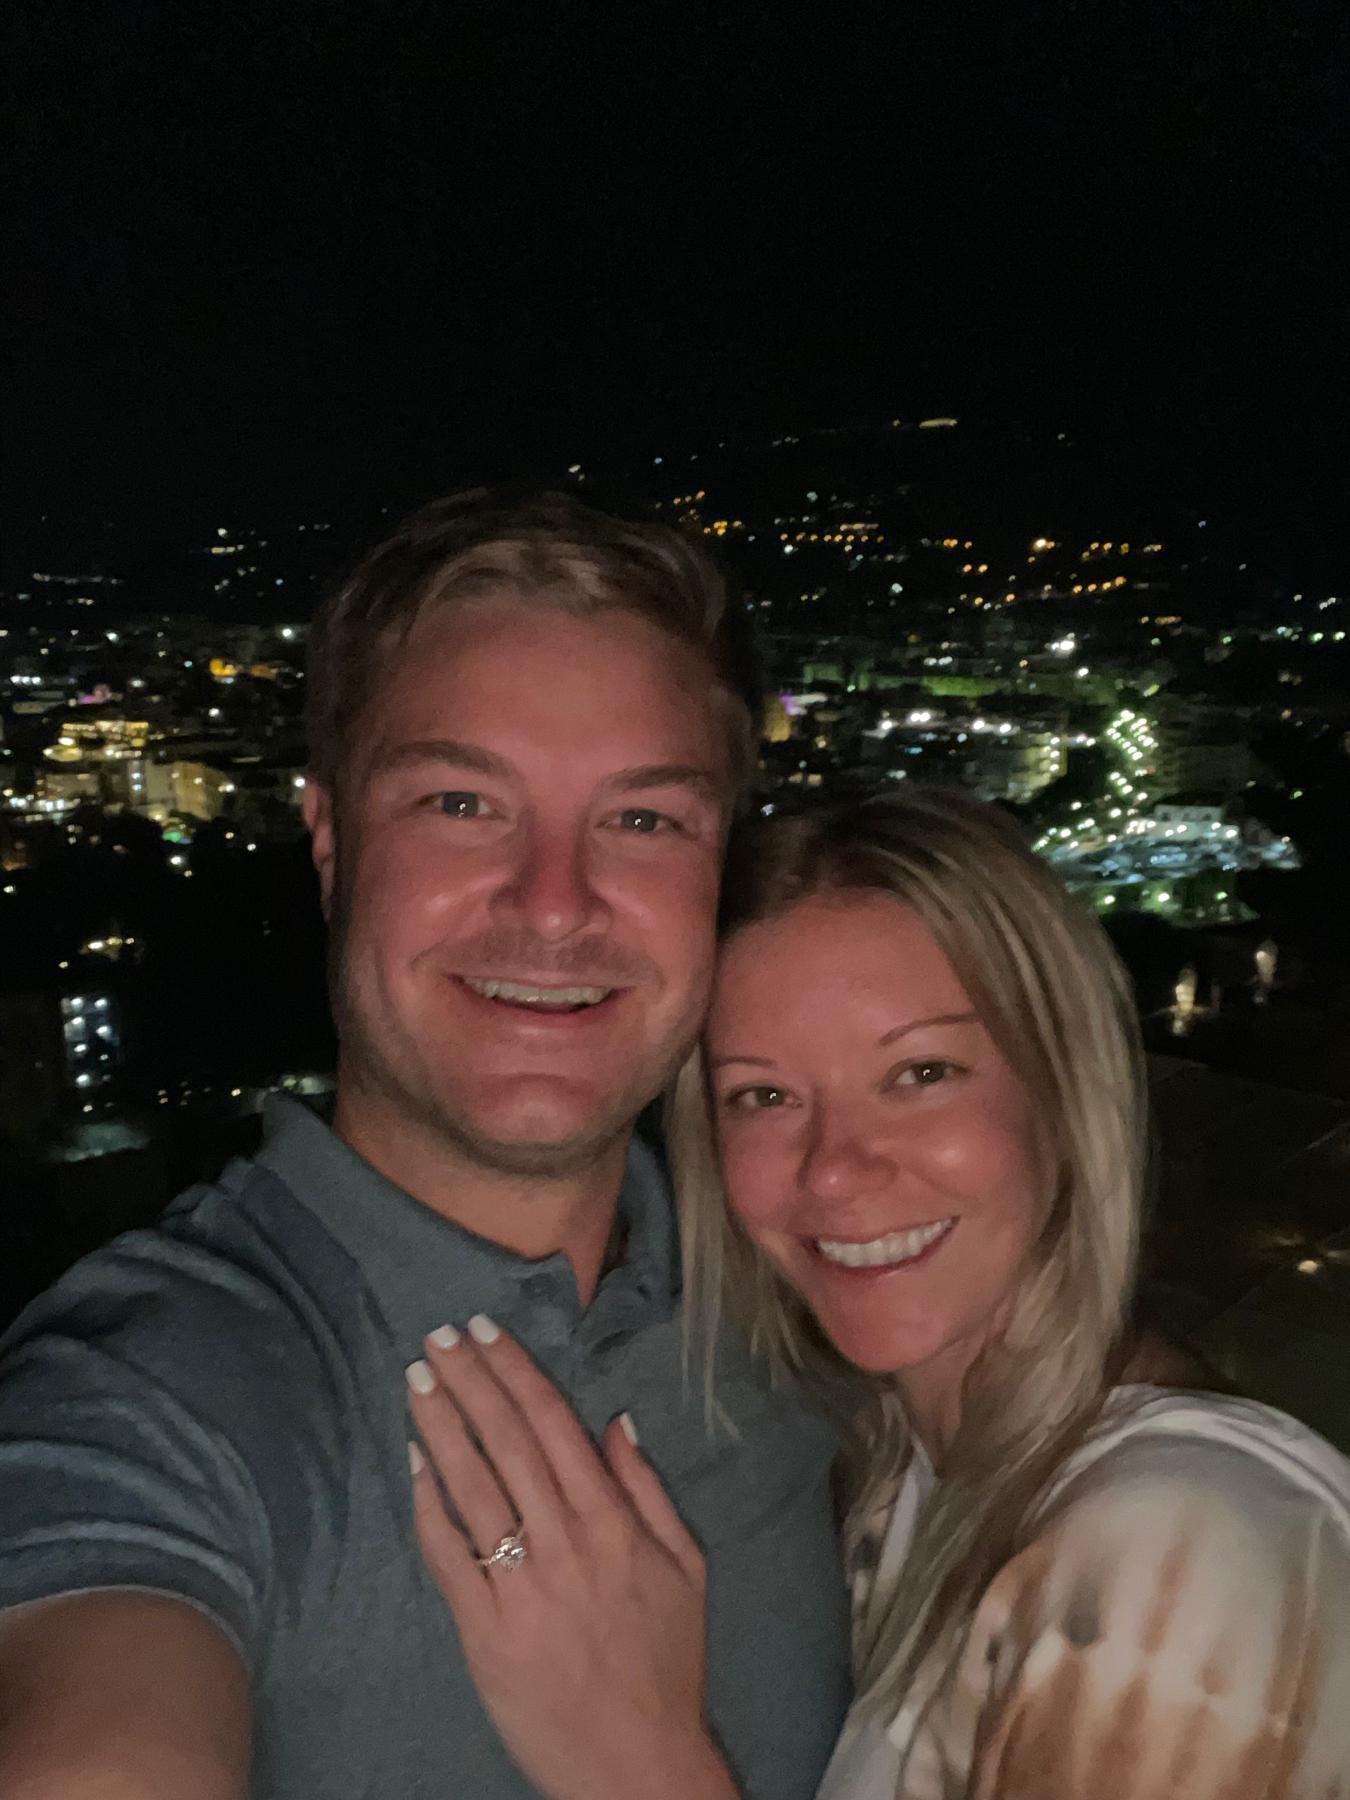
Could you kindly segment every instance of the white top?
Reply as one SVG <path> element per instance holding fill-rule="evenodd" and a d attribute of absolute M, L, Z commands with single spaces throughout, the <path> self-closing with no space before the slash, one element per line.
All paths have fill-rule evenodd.
<path fill-rule="evenodd" d="M 1350 1461 L 1292 1418 L 1260 1403 L 1214 1395 L 1134 1386 L 1113 1391 L 1097 1424 L 1047 1492 L 1028 1542 L 990 1582 L 950 1679 L 925 1717 L 903 1705 L 891 1723 L 849 1718 L 825 1778 L 818 1800 L 1174 1800 L 1350 1800 Z M 916 1452 L 896 1500 L 876 1572 L 854 1604 L 882 1604 L 910 1547 L 919 1507 L 936 1480 L 929 1462 Z"/>

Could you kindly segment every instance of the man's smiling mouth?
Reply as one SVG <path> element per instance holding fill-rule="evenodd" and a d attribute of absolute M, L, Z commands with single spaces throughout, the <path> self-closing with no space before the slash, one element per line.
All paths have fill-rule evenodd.
<path fill-rule="evenodd" d="M 564 986 L 547 986 L 503 979 L 460 976 L 462 983 L 481 998 L 501 1004 L 537 1012 L 576 1012 L 599 1005 L 617 991 L 613 988 L 576 984 Z"/>

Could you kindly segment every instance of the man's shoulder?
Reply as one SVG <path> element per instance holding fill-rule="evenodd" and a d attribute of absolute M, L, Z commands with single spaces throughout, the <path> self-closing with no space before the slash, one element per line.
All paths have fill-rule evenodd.
<path fill-rule="evenodd" d="M 156 1225 L 127 1232 L 84 1257 L 25 1309 L 0 1341 L 0 1379 L 28 1360 L 38 1344 L 62 1343 L 67 1357 L 79 1346 L 169 1374 L 175 1384 L 264 1362 L 275 1365 L 313 1330 L 332 1297 L 351 1293 L 350 1259 L 276 1175 L 260 1162 L 239 1158 L 214 1181 L 194 1184 L 174 1198 Z"/>

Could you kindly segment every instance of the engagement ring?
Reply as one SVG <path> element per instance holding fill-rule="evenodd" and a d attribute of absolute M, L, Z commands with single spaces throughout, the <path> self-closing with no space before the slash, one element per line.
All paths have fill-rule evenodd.
<path fill-rule="evenodd" d="M 505 1535 L 490 1554 L 476 1559 L 479 1566 L 486 1569 L 499 1568 L 506 1570 L 516 1569 L 525 1559 L 527 1554 L 522 1527 L 518 1532 Z"/>

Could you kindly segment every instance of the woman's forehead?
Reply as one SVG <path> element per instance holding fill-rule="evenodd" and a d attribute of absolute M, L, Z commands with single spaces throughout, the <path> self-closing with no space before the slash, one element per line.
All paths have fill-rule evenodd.
<path fill-rule="evenodd" d="M 945 952 L 916 912 L 890 896 L 865 891 L 812 895 L 775 916 L 741 927 L 723 944 L 709 1025 L 714 1032 L 733 1015 L 752 1011 L 765 1016 L 825 1018 L 822 1008 L 847 1008 L 860 1014 L 919 1008 L 937 1014 L 973 1011 L 971 1000 Z"/>

